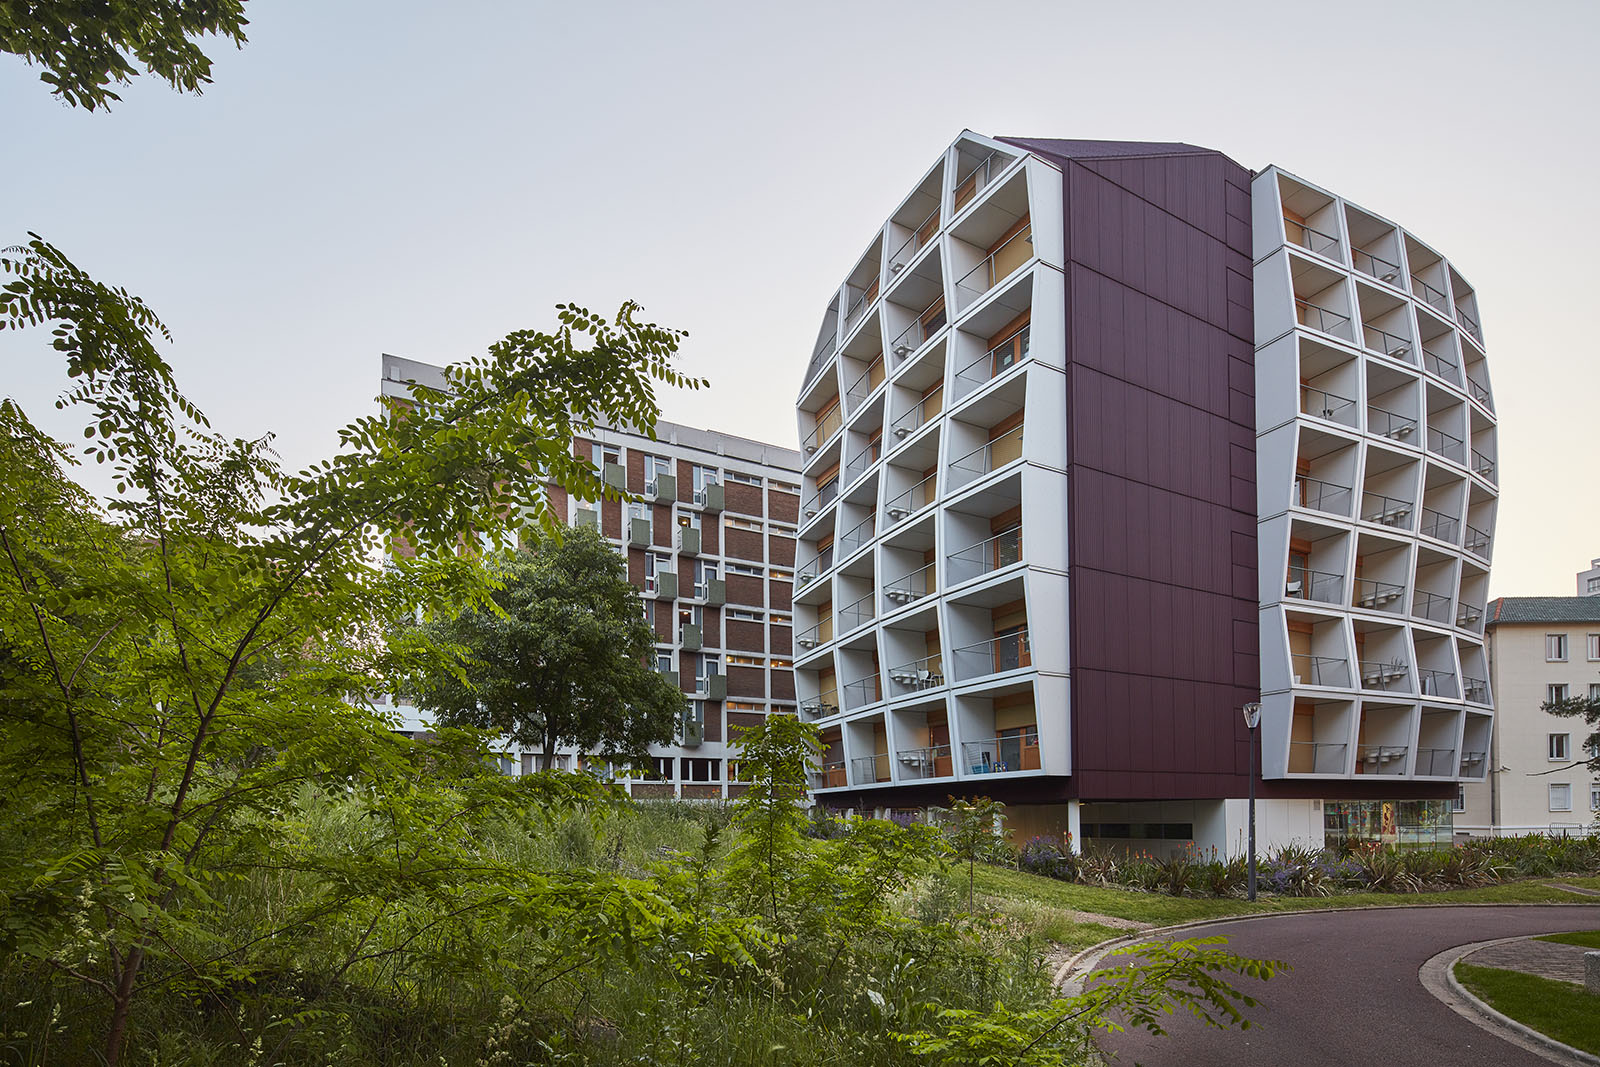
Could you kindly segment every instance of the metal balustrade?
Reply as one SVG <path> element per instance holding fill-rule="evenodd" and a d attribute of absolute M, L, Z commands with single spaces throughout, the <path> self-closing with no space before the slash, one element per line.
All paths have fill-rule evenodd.
<path fill-rule="evenodd" d="M 795 638 L 795 643 L 802 651 L 810 651 L 829 640 L 832 640 L 832 618 L 823 620 L 799 634 Z M 824 630 L 829 631 L 828 635 L 824 636 Z"/>
<path fill-rule="evenodd" d="M 843 690 L 845 700 L 844 705 L 847 711 L 855 711 L 882 701 L 882 696 L 878 678 L 875 672 L 868 676 L 845 683 Z"/>
<path fill-rule="evenodd" d="M 1019 425 L 951 462 L 952 472 L 962 475 L 955 484 L 964 484 L 993 471 L 1009 463 L 1022 459 L 1023 426 Z"/>
<path fill-rule="evenodd" d="M 846 390 L 846 398 L 856 402 L 862 401 L 873 394 L 886 380 L 886 376 L 881 378 L 876 383 L 871 380 L 875 368 L 882 376 L 883 370 L 881 364 L 875 363 L 865 370 Z"/>
<path fill-rule="evenodd" d="M 891 499 L 885 506 L 885 511 L 890 526 L 918 512 L 932 503 L 937 495 L 937 475 L 929 475 L 904 492 Z"/>
<path fill-rule="evenodd" d="M 800 703 L 800 708 L 803 713 L 816 717 L 821 717 L 839 713 L 839 694 L 836 686 L 820 692 L 816 697 L 804 699 Z"/>
<path fill-rule="evenodd" d="M 802 450 L 808 455 L 812 455 L 831 440 L 843 427 L 842 415 L 836 404 L 802 440 Z"/>
<path fill-rule="evenodd" d="M 937 592 L 936 571 L 935 564 L 929 563 L 900 578 L 884 583 L 882 590 L 890 610 L 909 604 Z"/>
<path fill-rule="evenodd" d="M 955 289 L 959 307 L 963 309 L 972 305 L 983 295 L 1016 272 L 1032 257 L 1032 252 L 1012 247 L 1018 242 L 1033 243 L 1031 226 L 1027 226 L 1009 238 L 979 263 L 956 281 Z M 1021 256 L 1007 269 L 1002 270 L 999 264 L 1005 259 L 1016 256 L 1021 252 Z"/>
<path fill-rule="evenodd" d="M 925 247 L 937 236 L 938 229 L 937 222 L 939 211 L 938 207 L 915 229 L 910 237 L 898 247 L 890 258 L 891 272 L 898 273 Z"/>
<path fill-rule="evenodd" d="M 1441 378 L 1453 384 L 1459 384 L 1458 365 L 1454 362 L 1424 346 L 1423 352 L 1425 368 L 1436 376 Z"/>
<path fill-rule="evenodd" d="M 1295 501 L 1299 506 L 1342 516 L 1348 515 L 1352 488 L 1308 477 L 1296 478 L 1295 487 Z"/>
<path fill-rule="evenodd" d="M 1302 385 L 1301 389 L 1302 395 L 1302 409 L 1305 414 L 1331 421 L 1351 427 L 1356 427 L 1358 407 L 1355 401 L 1317 388 Z"/>
<path fill-rule="evenodd" d="M 1415 772 L 1418 776 L 1447 777 L 1455 777 L 1459 764 L 1455 748 L 1419 748 Z"/>
<path fill-rule="evenodd" d="M 1027 666 L 1031 663 L 1027 628 L 1022 628 L 1014 632 L 999 635 L 992 639 L 955 649 L 952 656 L 958 681 L 967 681 Z"/>
<path fill-rule="evenodd" d="M 1398 414 L 1379 407 L 1368 406 L 1368 429 L 1370 433 L 1393 440 L 1404 440 L 1414 434 L 1418 425 L 1418 419 Z"/>
<path fill-rule="evenodd" d="M 833 567 L 835 557 L 834 546 L 830 545 L 797 568 L 798 587 L 803 588 L 811 582 L 816 580 Z"/>
<path fill-rule="evenodd" d="M 839 759 L 839 761 L 823 762 L 820 774 L 823 783 L 822 788 L 836 788 L 848 785 L 845 762 Z"/>
<path fill-rule="evenodd" d="M 1410 361 L 1411 342 L 1406 338 L 1363 323 L 1363 342 L 1365 348 L 1401 361 Z"/>
<path fill-rule="evenodd" d="M 1288 768 L 1289 774 L 1344 774 L 1348 744 L 1335 742 L 1291 741 Z"/>
<path fill-rule="evenodd" d="M 1397 528 L 1407 527 L 1414 507 L 1413 502 L 1373 492 L 1367 492 L 1362 496 L 1361 520 Z"/>
<path fill-rule="evenodd" d="M 1290 217 L 1284 216 L 1286 240 L 1290 243 L 1307 250 L 1334 260 L 1342 260 L 1341 243 L 1338 237 L 1313 228 L 1302 221 Z"/>
<path fill-rule="evenodd" d="M 1487 754 L 1482 751 L 1463 751 L 1461 756 L 1460 773 L 1463 777 L 1475 777 L 1479 772 L 1476 768 L 1481 768 L 1484 763 Z"/>
<path fill-rule="evenodd" d="M 1361 746 L 1358 755 L 1358 773 L 1385 775 L 1404 775 L 1406 771 L 1406 763 L 1409 752 L 1409 746 L 1369 746 Z"/>
<path fill-rule="evenodd" d="M 1477 623 L 1483 618 L 1483 607 L 1464 602 L 1460 602 L 1457 607 L 1456 624 L 1461 627 L 1468 628 L 1475 628 Z"/>
<path fill-rule="evenodd" d="M 1343 587 L 1344 579 L 1341 574 L 1308 569 L 1291 569 L 1288 573 L 1285 590 L 1286 598 L 1338 604 L 1343 602 Z"/>
<path fill-rule="evenodd" d="M 1014 366 L 1028 359 L 1030 354 L 1031 325 L 1027 325 L 955 372 L 954 379 L 975 388 L 1010 370 Z"/>
<path fill-rule="evenodd" d="M 891 781 L 888 752 L 882 752 L 866 756 L 856 757 L 851 760 L 851 784 L 868 784 Z"/>
<path fill-rule="evenodd" d="M 870 286 L 858 293 L 848 307 L 845 315 L 846 331 L 857 321 L 859 314 L 874 304 L 879 294 L 879 285 L 874 281 Z"/>
<path fill-rule="evenodd" d="M 936 654 L 892 667 L 888 670 L 891 690 L 897 697 L 941 687 L 945 684 L 942 655 Z"/>
<path fill-rule="evenodd" d="M 1360 660 L 1361 688 L 1370 690 L 1411 692 L 1409 664 L 1397 659 L 1389 661 L 1380 661 Z"/>
<path fill-rule="evenodd" d="M 962 742 L 963 772 L 971 774 L 1006 773 L 1015 771 L 1040 769 L 1038 735 L 1035 729 L 1026 733 Z"/>
<path fill-rule="evenodd" d="M 954 207 L 957 212 L 961 211 L 966 205 L 976 199 L 995 177 L 1008 166 L 1013 158 L 991 152 L 964 175 L 958 176 L 954 186 Z"/>
<path fill-rule="evenodd" d="M 1481 345 L 1483 341 L 1481 327 L 1478 322 L 1462 309 L 1457 307 L 1456 312 L 1458 320 L 1469 336 L 1473 337 Z"/>
<path fill-rule="evenodd" d="M 1296 298 L 1295 302 L 1299 324 L 1348 341 L 1353 341 L 1350 316 L 1320 306 L 1303 299 Z"/>
<path fill-rule="evenodd" d="M 1464 462 L 1464 444 L 1463 440 L 1447 432 L 1434 427 L 1429 427 L 1426 434 L 1428 451 L 1458 463 Z"/>
<path fill-rule="evenodd" d="M 1452 603 L 1452 597 L 1422 590 L 1417 590 L 1413 597 L 1412 616 L 1442 623 L 1449 622 Z"/>
<path fill-rule="evenodd" d="M 961 582 L 1005 567 L 1020 561 L 1022 545 L 1020 527 L 1008 530 L 977 544 L 954 552 L 950 558 L 950 581 Z"/>
<path fill-rule="evenodd" d="M 1462 681 L 1464 699 L 1469 702 L 1487 706 L 1490 702 L 1488 684 L 1486 679 L 1467 676 L 1463 676 Z"/>
<path fill-rule="evenodd" d="M 874 441 L 864 446 L 846 461 L 844 470 L 846 483 L 852 483 L 871 468 L 878 458 L 880 453 L 879 442 Z"/>
<path fill-rule="evenodd" d="M 1454 671 L 1425 668 L 1419 668 L 1418 675 L 1422 695 L 1453 699 L 1459 696 L 1457 681 Z"/>
<path fill-rule="evenodd" d="M 843 552 L 847 554 L 852 553 L 871 542 L 875 534 L 876 524 L 876 513 L 869 515 L 846 531 L 838 539 L 838 544 Z"/>
<path fill-rule="evenodd" d="M 1490 403 L 1490 395 L 1487 387 L 1477 380 L 1468 375 L 1467 380 L 1469 392 L 1478 401 L 1486 406 Z"/>
<path fill-rule="evenodd" d="M 1353 262 L 1357 270 L 1383 282 L 1398 285 L 1401 269 L 1399 265 L 1358 248 L 1352 251 Z"/>
<path fill-rule="evenodd" d="M 898 440 L 902 440 L 912 435 L 943 408 L 935 407 L 931 413 L 926 410 L 930 406 L 927 400 L 922 400 L 891 423 L 891 433 Z"/>
<path fill-rule="evenodd" d="M 1357 578 L 1354 583 L 1354 606 L 1374 610 L 1388 610 L 1392 607 L 1402 605 L 1407 588 L 1400 584 L 1370 579 Z"/>
<path fill-rule="evenodd" d="M 941 311 L 937 310 L 943 296 L 936 299 L 915 318 L 912 323 L 897 336 L 892 344 L 891 349 L 898 359 L 904 359 L 919 349 L 945 326 L 948 317 Z"/>
<path fill-rule="evenodd" d="M 1471 468 L 1473 472 L 1483 477 L 1492 483 L 1497 483 L 1494 460 L 1475 449 L 1471 450 Z"/>
<path fill-rule="evenodd" d="M 1411 274 L 1414 294 L 1435 309 L 1448 317 L 1450 313 L 1449 300 L 1445 293 L 1424 281 L 1417 274 Z"/>
<path fill-rule="evenodd" d="M 1299 653 L 1291 654 L 1291 670 L 1294 684 L 1346 688 L 1350 688 L 1349 661 L 1339 657 L 1330 657 Z"/>
<path fill-rule="evenodd" d="M 839 632 L 843 634 L 852 631 L 875 617 L 874 604 L 875 599 L 873 594 L 869 593 L 839 610 L 836 615 L 839 623 Z"/>
<path fill-rule="evenodd" d="M 1466 527 L 1466 536 L 1464 548 L 1483 558 L 1487 558 L 1491 540 L 1489 534 L 1469 524 Z"/>
<path fill-rule="evenodd" d="M 838 498 L 840 490 L 840 480 L 837 476 L 833 479 L 818 488 L 817 492 L 811 496 L 803 508 L 803 514 L 806 519 L 813 518 Z"/>
<path fill-rule="evenodd" d="M 1419 533 L 1444 541 L 1455 543 L 1458 530 L 1458 520 L 1454 517 L 1424 506 L 1422 510 L 1422 521 Z"/>
<path fill-rule="evenodd" d="M 917 779 L 950 776 L 955 772 L 950 744 L 896 750 L 896 759 L 900 767 L 900 779 Z"/>

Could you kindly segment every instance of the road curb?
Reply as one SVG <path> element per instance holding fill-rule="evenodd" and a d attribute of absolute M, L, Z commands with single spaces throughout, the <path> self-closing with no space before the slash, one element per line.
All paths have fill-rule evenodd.
<path fill-rule="evenodd" d="M 1453 902 L 1309 908 L 1203 919 L 1162 927 L 1154 927 L 1101 942 L 1083 949 L 1063 962 L 1053 975 L 1056 986 L 1068 996 L 1081 992 L 1083 980 L 1105 956 L 1119 949 L 1149 941 L 1162 935 L 1212 926 L 1306 915 L 1418 909 L 1547 908 L 1595 908 L 1595 904 L 1588 901 L 1561 901 L 1557 902 L 1515 902 L 1491 903 Z M 1600 1057 L 1582 1061 L 1600 1067 Z"/>
<path fill-rule="evenodd" d="M 1600 1067 L 1600 1057 L 1567 1045 L 1498 1011 L 1466 989 L 1454 975 L 1454 964 L 1483 948 L 1529 940 L 1530 936 L 1518 936 L 1472 943 L 1445 950 L 1426 961 L 1419 969 L 1419 978 L 1424 988 L 1457 1014 L 1488 1032 L 1555 1063 Z"/>

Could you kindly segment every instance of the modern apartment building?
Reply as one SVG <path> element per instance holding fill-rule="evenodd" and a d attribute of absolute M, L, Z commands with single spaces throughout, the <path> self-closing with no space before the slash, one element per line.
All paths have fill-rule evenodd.
<path fill-rule="evenodd" d="M 1591 567 L 1587 570 L 1578 573 L 1576 577 L 1577 585 L 1576 593 L 1580 596 L 1600 596 L 1600 558 L 1591 560 Z"/>
<path fill-rule="evenodd" d="M 1487 627 L 1490 676 L 1497 708 L 1489 744 L 1487 777 L 1462 783 L 1455 819 L 1456 833 L 1473 835 L 1566 832 L 1588 828 L 1600 815 L 1600 780 L 1588 769 L 1590 728 L 1583 719 L 1552 715 L 1541 708 L 1547 702 L 1576 697 L 1600 698 L 1600 597 L 1503 597 L 1489 604 Z"/>
<path fill-rule="evenodd" d="M 626 428 L 600 426 L 572 443 L 575 454 L 596 464 L 608 485 L 643 498 L 641 503 L 579 501 L 551 486 L 552 506 L 573 526 L 595 526 L 626 560 L 629 580 L 639 590 L 641 611 L 655 629 L 658 670 L 680 684 L 687 707 L 678 743 L 653 749 L 653 772 L 629 777 L 628 788 L 635 797 L 718 798 L 739 792 L 729 775 L 730 732 L 759 723 L 770 712 L 795 712 L 791 641 L 799 455 L 794 450 L 721 433 L 661 422 L 654 438 Z M 409 382 L 439 385 L 440 368 L 384 354 L 382 395 L 406 397 Z M 524 774 L 540 765 L 540 750 L 505 752 L 506 770 Z M 411 730 L 425 730 L 424 715 L 403 702 L 396 707 Z M 586 753 L 560 752 L 556 765 L 571 768 L 590 762 Z"/>
<path fill-rule="evenodd" d="M 1251 744 L 1240 707 L 1260 701 L 1261 822 L 1266 839 L 1323 842 L 1327 837 L 1447 838 L 1458 781 L 1483 778 L 1492 714 L 1482 630 L 1495 507 L 1495 422 L 1475 293 L 1455 266 L 1403 227 L 1275 167 L 1254 174 L 1216 151 L 1181 144 L 989 138 L 963 132 L 874 233 L 831 298 L 797 400 L 803 464 L 795 678 L 801 715 L 823 727 L 826 751 L 815 794 L 827 806 L 881 811 L 982 794 L 1006 801 L 1020 830 L 1070 829 L 1077 838 L 1158 847 L 1241 847 Z"/>

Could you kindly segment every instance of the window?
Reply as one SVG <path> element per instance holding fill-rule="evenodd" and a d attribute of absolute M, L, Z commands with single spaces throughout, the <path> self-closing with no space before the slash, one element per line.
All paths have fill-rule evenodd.
<path fill-rule="evenodd" d="M 1600 661 L 1600 633 L 1592 633 L 1587 635 L 1587 659 L 1590 661 Z"/>
<path fill-rule="evenodd" d="M 1465 811 L 1465 787 L 1459 784 L 1452 808 L 1453 812 L 1460 813 Z"/>
<path fill-rule="evenodd" d="M 606 464 L 621 465 L 621 454 L 619 449 L 614 447 L 602 447 L 602 463 Z"/>
<path fill-rule="evenodd" d="M 726 471 L 726 477 L 729 482 L 735 482 L 749 485 L 760 486 L 764 484 L 763 480 L 760 476 L 732 470 Z"/>
<path fill-rule="evenodd" d="M 1567 783 L 1551 783 L 1548 787 L 1548 807 L 1551 812 L 1568 811 L 1572 810 L 1571 797 L 1571 785 Z"/>
<path fill-rule="evenodd" d="M 678 619 L 680 627 L 687 626 L 701 627 L 703 623 L 703 607 L 698 604 L 691 604 L 678 607 Z"/>
<path fill-rule="evenodd" d="M 771 621 L 774 626 L 792 626 L 792 615 L 783 613 L 774 612 L 771 616 Z"/>
<path fill-rule="evenodd" d="M 1600 811 L 1600 785 L 1592 785 L 1590 789 L 1590 809 L 1593 811 Z"/>
<path fill-rule="evenodd" d="M 1569 686 L 1565 684 L 1551 684 L 1547 686 L 1547 703 L 1554 704 L 1562 702 L 1568 699 L 1569 691 Z"/>
<path fill-rule="evenodd" d="M 649 505 L 642 503 L 630 503 L 628 506 L 628 517 L 630 521 L 635 520 L 643 520 L 649 522 L 651 515 Z"/>
<path fill-rule="evenodd" d="M 695 465 L 692 469 L 693 488 L 696 493 L 700 493 L 709 486 L 717 484 L 718 476 L 716 468 Z"/>
<path fill-rule="evenodd" d="M 717 578 L 718 572 L 717 563 L 711 562 L 696 560 L 693 567 L 694 583 L 693 595 L 697 598 L 704 599 L 708 596 L 708 582 Z"/>
<path fill-rule="evenodd" d="M 659 574 L 672 574 L 672 561 L 671 556 L 652 552 L 645 555 L 645 591 L 654 593 L 657 589 L 657 578 Z"/>
<path fill-rule="evenodd" d="M 798 495 L 800 486 L 788 483 L 774 480 L 772 484 L 774 490 L 788 493 Z"/>
<path fill-rule="evenodd" d="M 1025 324 L 1022 328 L 997 344 L 991 351 L 992 360 L 991 375 L 997 376 L 1028 357 L 1031 328 Z"/>
<path fill-rule="evenodd" d="M 732 574 L 760 577 L 765 573 L 762 567 L 742 564 L 731 562 L 727 562 L 726 567 L 727 573 Z"/>
<path fill-rule="evenodd" d="M 656 668 L 658 672 L 668 673 L 673 670 L 673 656 L 671 652 L 658 650 L 656 654 Z"/>
<path fill-rule="evenodd" d="M 702 516 L 700 512 L 686 511 L 680 513 L 678 517 L 678 523 L 681 527 L 685 527 L 697 531 L 702 531 Z"/>
<path fill-rule="evenodd" d="M 1569 757 L 1569 745 L 1570 735 L 1564 734 L 1549 734 L 1547 743 L 1548 759 L 1554 761 L 1566 761 Z"/>
<path fill-rule="evenodd" d="M 1564 662 L 1568 660 L 1567 634 L 1546 634 L 1546 661 L 1551 662 Z"/>
<path fill-rule="evenodd" d="M 759 532 L 763 529 L 760 521 L 753 521 L 729 516 L 725 516 L 724 521 L 727 528 L 730 529 L 749 530 Z"/>
<path fill-rule="evenodd" d="M 713 676 L 719 674 L 721 664 L 719 656 L 714 654 L 703 654 L 698 657 L 696 672 L 697 691 L 705 691 L 709 689 L 709 679 Z"/>
<path fill-rule="evenodd" d="M 727 614 L 728 619 L 742 621 L 753 621 L 758 622 L 762 621 L 763 616 L 759 611 L 755 611 L 743 609 L 728 609 Z"/>
<path fill-rule="evenodd" d="M 1587 581 L 1586 591 L 1590 594 L 1600 593 L 1600 577 L 1590 577 Z"/>
<path fill-rule="evenodd" d="M 769 664 L 775 669 L 781 669 L 785 670 L 792 669 L 792 661 L 785 659 L 772 659 Z"/>
<path fill-rule="evenodd" d="M 650 766 L 646 773 L 648 779 L 656 781 L 672 781 L 674 760 L 670 757 L 655 757 L 650 760 Z"/>
<path fill-rule="evenodd" d="M 1585 757 L 1590 760 L 1600 757 L 1600 741 L 1592 737 L 1585 742 L 1584 749 Z"/>
<path fill-rule="evenodd" d="M 729 655 L 728 660 L 729 666 L 761 667 L 765 664 L 762 659 L 741 655 Z"/>
<path fill-rule="evenodd" d="M 1588 696 L 1591 701 L 1600 701 L 1600 683 L 1590 683 Z"/>
<path fill-rule="evenodd" d="M 770 576 L 774 581 L 793 582 L 794 576 L 793 571 L 780 568 L 772 568 L 770 571 Z"/>
<path fill-rule="evenodd" d="M 720 759 L 689 758 L 681 759 L 682 781 L 687 782 L 720 782 Z"/>
<path fill-rule="evenodd" d="M 672 462 L 667 458 L 651 455 L 645 455 L 645 477 L 647 483 L 653 482 L 660 476 L 672 476 Z"/>

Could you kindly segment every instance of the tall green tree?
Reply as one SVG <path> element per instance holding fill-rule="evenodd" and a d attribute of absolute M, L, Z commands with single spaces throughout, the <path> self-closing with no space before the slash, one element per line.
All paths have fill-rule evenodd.
<path fill-rule="evenodd" d="M 213 34 L 240 47 L 246 42 L 244 0 L 0 0 L 0 51 L 12 53 L 42 67 L 41 79 L 66 103 L 93 111 L 120 99 L 112 84 L 127 85 L 141 68 L 181 91 L 197 93 L 211 81 L 211 61 L 196 39 Z"/>
<path fill-rule="evenodd" d="M 536 469 L 583 499 L 602 495 L 596 473 L 570 456 L 570 439 L 598 418 L 653 426 L 657 383 L 698 387 L 672 366 L 680 333 L 637 321 L 631 303 L 611 319 L 562 305 L 554 332 L 515 332 L 478 358 L 447 370 L 444 390 L 418 389 L 403 418 L 379 412 L 346 426 L 339 454 L 297 474 L 280 468 L 267 440 L 220 436 L 179 389 L 154 344 L 168 332 L 142 300 L 87 276 L 55 248 L 38 239 L 0 256 L 0 329 L 48 326 L 71 381 L 59 404 L 84 415 L 84 455 L 111 470 L 118 496 L 98 503 L 71 482 L 69 451 L 40 432 L 13 401 L 0 407 L 0 769 L 5 864 L 0 865 L 0 955 L 21 956 L 102 994 L 108 1007 L 104 1059 L 119 1064 L 148 960 L 202 979 L 208 972 L 183 946 L 203 937 L 226 879 L 277 859 L 279 817 L 306 784 L 334 780 L 347 789 L 375 788 L 405 760 L 382 719 L 346 703 L 347 694 L 389 686 L 427 650 L 388 648 L 381 638 L 394 618 L 487 603 L 495 587 L 481 561 L 458 550 L 470 538 L 510 541 L 527 525 L 555 527 L 544 488 L 525 476 Z M 393 517 L 404 518 L 411 555 L 381 569 Z"/>
<path fill-rule="evenodd" d="M 1600 699 L 1592 696 L 1574 696 L 1562 700 L 1543 703 L 1542 710 L 1560 716 L 1582 719 L 1591 730 L 1582 744 L 1587 755 L 1586 766 L 1600 779 Z"/>
<path fill-rule="evenodd" d="M 421 624 L 420 635 L 453 653 L 449 668 L 425 675 L 413 686 L 419 707 L 436 713 L 443 724 L 492 730 L 526 749 L 540 748 L 543 770 L 550 770 L 559 747 L 572 747 L 633 764 L 646 759 L 649 745 L 672 739 L 685 703 L 683 693 L 656 671 L 652 658 L 655 632 L 641 617 L 637 592 L 627 580 L 623 561 L 593 529 L 575 529 L 560 537 L 533 538 L 525 549 L 502 556 L 492 565 L 499 587 L 485 606 Z"/>

